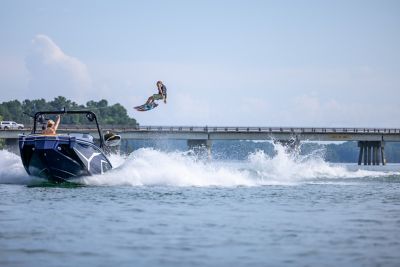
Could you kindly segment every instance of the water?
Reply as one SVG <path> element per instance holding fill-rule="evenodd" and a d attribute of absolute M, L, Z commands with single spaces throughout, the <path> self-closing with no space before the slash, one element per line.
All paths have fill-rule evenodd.
<path fill-rule="evenodd" d="M 87 177 L 78 181 L 86 186 L 74 187 L 62 186 L 48 187 L 39 180 L 27 176 L 17 156 L 6 151 L 0 151 L 0 266 L 242 266 L 400 266 L 400 165 L 361 167 L 355 165 L 331 164 L 323 161 L 317 153 L 304 156 L 287 154 L 281 146 L 276 146 L 277 154 L 273 159 L 261 152 L 250 154 L 247 161 L 206 161 L 182 152 L 162 152 L 151 149 L 139 149 L 126 158 L 114 155 L 110 158 L 116 168 L 103 176 Z"/>

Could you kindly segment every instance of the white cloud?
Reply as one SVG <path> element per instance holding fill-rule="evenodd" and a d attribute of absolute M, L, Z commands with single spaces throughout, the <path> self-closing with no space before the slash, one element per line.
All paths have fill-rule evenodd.
<path fill-rule="evenodd" d="M 87 69 L 86 65 L 77 59 L 64 53 L 58 45 L 49 37 L 45 35 L 36 35 L 32 41 L 29 53 L 25 60 L 26 66 L 30 74 L 29 89 L 28 97 L 37 98 L 43 98 L 50 99 L 58 95 L 62 95 L 79 102 L 86 99 L 90 92 L 91 88 L 91 79 Z"/>
<path fill-rule="evenodd" d="M 147 62 L 125 62 L 103 66 L 91 63 L 90 68 L 95 77 L 96 87 L 99 91 L 98 95 L 113 102 L 120 102 L 126 106 L 130 114 L 143 124 L 225 125 L 320 126 L 360 126 L 379 127 L 399 125 L 395 120 L 400 114 L 400 109 L 396 101 L 400 98 L 396 83 L 399 79 L 393 75 L 369 67 L 336 68 L 268 69 L 210 66 L 191 64 L 182 64 Z M 162 105 L 151 112 L 138 113 L 129 107 L 141 104 L 152 94 L 156 92 L 155 81 L 162 79 L 168 87 L 169 98 L 168 105 Z"/>
<path fill-rule="evenodd" d="M 310 126 L 333 127 L 398 127 L 398 120 L 396 120 L 400 115 L 400 109 L 394 106 L 378 106 L 371 102 L 356 102 L 350 99 L 345 102 L 337 100 L 333 98 L 326 99 L 316 96 L 304 94 L 288 100 L 288 106 L 285 106 L 280 113 L 280 121 L 274 121 L 273 125 L 296 126 Z"/>
<path fill-rule="evenodd" d="M 26 90 L 28 82 L 28 77 L 29 75 L 25 67 L 23 57 L 19 57 L 6 55 L 0 55 L 0 86 L 1 92 L 0 97 L 0 101 L 8 101 L 12 99 L 25 99 L 26 94 Z"/>

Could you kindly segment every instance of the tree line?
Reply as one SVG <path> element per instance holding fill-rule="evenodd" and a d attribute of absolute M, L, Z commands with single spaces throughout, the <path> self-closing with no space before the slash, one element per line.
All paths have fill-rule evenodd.
<path fill-rule="evenodd" d="M 109 105 L 107 100 L 103 99 L 97 102 L 92 100 L 87 102 L 86 105 L 81 105 L 62 96 L 58 96 L 51 101 L 47 101 L 44 99 L 31 100 L 27 99 L 21 102 L 17 100 L 14 100 L 0 103 L 0 120 L 7 120 L 14 121 L 18 123 L 22 123 L 27 126 L 32 124 L 32 116 L 39 111 L 57 111 L 66 108 L 66 110 L 71 110 L 86 109 L 95 112 L 100 124 L 115 125 L 123 125 L 136 126 L 137 124 L 136 119 L 128 117 L 127 110 L 122 105 L 118 103 L 111 105 Z M 62 124 L 87 124 L 88 122 L 84 116 L 76 115 L 70 115 L 62 118 Z"/>

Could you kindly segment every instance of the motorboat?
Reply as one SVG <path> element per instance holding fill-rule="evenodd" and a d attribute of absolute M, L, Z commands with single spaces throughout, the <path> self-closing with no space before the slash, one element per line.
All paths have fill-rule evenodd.
<path fill-rule="evenodd" d="M 112 165 L 106 156 L 103 148 L 109 146 L 115 146 L 119 144 L 120 136 L 108 132 L 103 136 L 95 113 L 87 110 L 76 110 L 66 111 L 65 109 L 62 111 L 41 111 L 32 116 L 34 121 L 32 131 L 29 135 L 19 135 L 19 149 L 23 165 L 28 174 L 34 176 L 44 178 L 50 181 L 60 182 L 69 181 L 84 176 L 102 174 L 112 169 Z M 94 122 L 96 126 L 94 130 L 98 135 L 98 139 L 94 139 L 90 132 L 65 132 L 54 135 L 45 135 L 41 133 L 43 129 L 39 129 L 38 125 L 44 126 L 47 120 L 46 116 L 63 115 L 78 115 L 85 115 L 89 122 Z"/>

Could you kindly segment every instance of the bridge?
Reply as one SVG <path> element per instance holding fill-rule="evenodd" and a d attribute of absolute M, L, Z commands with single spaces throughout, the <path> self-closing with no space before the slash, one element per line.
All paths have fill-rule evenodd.
<path fill-rule="evenodd" d="M 145 140 L 154 139 L 187 140 L 189 148 L 203 146 L 211 153 L 212 140 L 269 140 L 291 146 L 296 146 L 302 141 L 357 141 L 360 148 L 358 164 L 371 165 L 386 164 L 384 149 L 385 142 L 400 142 L 400 129 L 396 128 L 336 128 L 314 127 L 214 127 L 206 126 L 202 127 L 196 126 L 139 126 L 135 127 L 113 126 L 105 126 L 102 131 L 111 131 L 121 135 L 122 139 L 129 140 Z M 19 130 L 0 130 L 0 139 L 5 139 L 11 142 L 15 142 L 19 134 L 30 133 L 31 128 L 26 128 Z M 78 132 L 88 133 L 96 136 L 97 132 L 96 128 L 85 126 L 76 127 L 65 125 L 59 128 L 59 133 Z"/>

